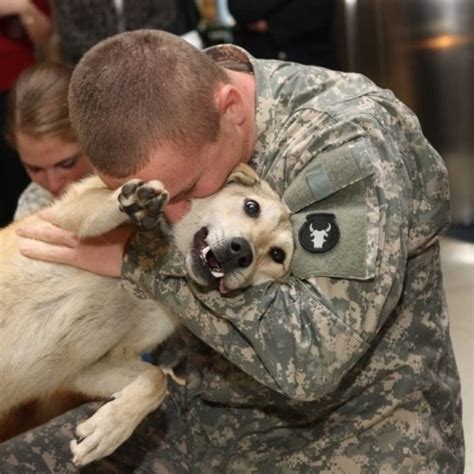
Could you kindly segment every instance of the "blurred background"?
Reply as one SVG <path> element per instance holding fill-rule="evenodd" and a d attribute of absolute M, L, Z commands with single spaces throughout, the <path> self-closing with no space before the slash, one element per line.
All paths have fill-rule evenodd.
<path fill-rule="evenodd" d="M 453 218 L 453 234 L 471 233 L 470 239 L 474 241 L 474 188 L 472 184 L 474 171 L 474 2 L 469 0 L 344 0 L 340 2 L 339 31 L 341 52 L 345 69 L 364 73 L 379 85 L 390 89 L 417 114 L 426 136 L 443 157 L 449 169 Z"/>
<path fill-rule="evenodd" d="M 474 242 L 474 109 L 474 0 L 334 0 L 334 6 L 332 32 L 338 69 L 361 73 L 369 77 L 379 86 L 393 90 L 396 95 L 416 113 L 429 140 L 445 159 L 450 175 L 453 221 L 451 233 Z M 239 37 L 239 27 L 227 8 L 233 2 L 202 0 L 201 4 L 206 24 L 207 43 L 231 42 Z"/>

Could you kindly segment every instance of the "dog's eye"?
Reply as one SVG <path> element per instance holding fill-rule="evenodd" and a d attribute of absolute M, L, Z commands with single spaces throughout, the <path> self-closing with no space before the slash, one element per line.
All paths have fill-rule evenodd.
<path fill-rule="evenodd" d="M 260 213 L 260 205 L 255 201 L 250 199 L 246 199 L 244 203 L 244 209 L 246 213 L 249 217 L 258 217 Z"/>
<path fill-rule="evenodd" d="M 283 263 L 286 257 L 286 252 L 282 249 L 277 247 L 273 247 L 270 251 L 269 253 L 272 259 L 277 263 Z"/>

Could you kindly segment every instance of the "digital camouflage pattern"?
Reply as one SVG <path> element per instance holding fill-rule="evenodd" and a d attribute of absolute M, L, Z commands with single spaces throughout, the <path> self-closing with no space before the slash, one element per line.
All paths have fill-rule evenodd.
<path fill-rule="evenodd" d="M 47 190 L 36 183 L 31 182 L 22 193 L 19 198 L 17 208 L 14 215 L 14 220 L 19 220 L 27 216 L 39 211 L 52 203 L 53 199 L 53 195 Z"/>
<path fill-rule="evenodd" d="M 132 473 L 147 474 L 155 473 L 164 474 L 178 472 L 188 472 L 189 466 L 187 462 L 185 436 L 186 431 L 182 417 L 183 398 L 182 389 L 171 386 L 170 393 L 160 409 L 154 413 L 135 430 L 134 436 L 124 443 L 110 456 L 80 469 L 73 465 L 68 442 L 74 438 L 74 430 L 78 421 L 87 419 L 100 407 L 100 403 L 90 403 L 65 414 L 36 429 L 5 443 L 0 445 L 0 473 L 5 474 L 44 474 L 48 473 L 61 474 L 116 474 Z"/>
<path fill-rule="evenodd" d="M 122 461 L 128 472 L 259 473 L 462 473 L 464 454 L 459 380 L 451 344 L 436 236 L 449 225 L 449 201 L 446 171 L 441 158 L 423 136 L 415 116 L 388 91 L 381 90 L 363 76 L 275 61 L 258 61 L 234 46 L 217 46 L 207 52 L 223 66 L 255 74 L 257 88 L 257 142 L 250 164 L 281 195 L 291 210 L 296 242 L 299 229 L 310 213 L 325 212 L 335 214 L 341 237 L 334 249 L 325 253 L 312 253 L 297 245 L 291 275 L 286 282 L 261 285 L 224 298 L 216 291 L 203 292 L 185 279 L 183 261 L 173 244 L 140 233 L 129 246 L 122 271 L 126 285 L 139 296 L 157 298 L 170 306 L 183 320 L 188 353 L 183 365 L 187 381 L 179 416 L 167 416 L 167 434 L 146 445 L 151 450 L 136 457 L 133 471 L 129 467 L 130 454 L 144 438 L 138 432 L 113 456 L 94 465 L 97 473 L 107 463 L 120 471 Z M 5 466 L 11 468 L 14 453 L 31 463 L 31 451 L 57 458 L 67 441 L 56 424 L 56 432 L 39 430 L 6 444 L 0 452 L 9 454 Z M 169 400 L 164 408 L 149 416 L 139 429 L 152 426 L 160 434 L 159 417 L 169 413 Z M 178 431 L 181 450 L 166 451 Z M 150 458 L 166 464 L 144 471 Z"/>

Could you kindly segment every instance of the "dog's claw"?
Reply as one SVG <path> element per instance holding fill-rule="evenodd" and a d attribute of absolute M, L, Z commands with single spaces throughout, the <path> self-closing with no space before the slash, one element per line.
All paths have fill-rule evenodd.
<path fill-rule="evenodd" d="M 168 193 L 164 189 L 163 184 L 155 180 L 146 183 L 138 179 L 134 179 L 122 186 L 121 191 L 118 197 L 120 210 L 128 215 L 135 224 L 149 230 L 156 226 L 160 219 L 164 207 L 168 200 Z"/>

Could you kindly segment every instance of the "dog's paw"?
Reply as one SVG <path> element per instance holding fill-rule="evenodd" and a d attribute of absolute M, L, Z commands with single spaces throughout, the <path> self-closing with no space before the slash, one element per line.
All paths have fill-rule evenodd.
<path fill-rule="evenodd" d="M 135 428 L 136 422 L 132 419 L 127 422 L 127 414 L 117 406 L 112 401 L 104 405 L 91 417 L 77 426 L 76 431 L 77 440 L 73 439 L 70 443 L 70 447 L 73 457 L 72 461 L 77 466 L 83 466 L 97 460 L 109 455 L 129 437 Z"/>
<path fill-rule="evenodd" d="M 152 229 L 159 221 L 163 213 L 163 209 L 169 198 L 168 192 L 164 188 L 160 181 L 154 180 L 145 183 L 145 182 L 134 178 L 122 186 L 118 199 L 121 211 L 127 214 L 134 223 L 146 229 Z"/>

